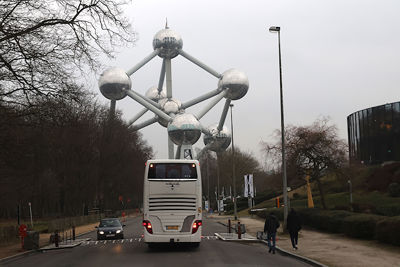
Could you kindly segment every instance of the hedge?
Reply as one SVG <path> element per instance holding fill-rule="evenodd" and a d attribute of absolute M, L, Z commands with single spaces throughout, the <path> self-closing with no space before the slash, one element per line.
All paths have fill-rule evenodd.
<path fill-rule="evenodd" d="M 19 226 L 0 226 L 0 244 L 4 243 L 15 242 L 15 240 L 17 240 L 19 234 L 18 227 Z"/>
<path fill-rule="evenodd" d="M 347 236 L 366 239 L 374 239 L 375 235 L 375 231 L 377 223 L 385 218 L 384 216 L 364 214 L 355 214 L 344 219 L 344 232 Z"/>
<path fill-rule="evenodd" d="M 397 217 L 390 217 L 379 221 L 376 226 L 375 231 L 375 239 L 384 242 L 400 246 L 400 216 L 395 216 Z"/>
<path fill-rule="evenodd" d="M 336 233 L 343 233 L 350 237 L 353 237 L 365 239 L 375 239 L 385 243 L 396 245 L 400 245 L 400 216 L 394 217 L 378 216 L 380 215 L 363 214 L 339 210 L 327 210 L 302 208 L 298 208 L 296 211 L 302 220 L 303 224 L 320 230 Z M 251 214 L 255 214 L 264 219 L 269 212 L 273 211 L 280 220 L 283 220 L 283 208 L 278 209 L 269 209 L 261 211 L 252 212 L 250 211 Z"/>

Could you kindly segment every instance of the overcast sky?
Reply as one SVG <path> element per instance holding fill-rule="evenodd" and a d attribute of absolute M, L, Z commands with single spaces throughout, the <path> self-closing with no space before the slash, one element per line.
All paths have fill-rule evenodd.
<path fill-rule="evenodd" d="M 182 0 L 135 0 L 125 11 L 138 35 L 135 47 L 128 49 L 121 49 L 115 60 L 105 63 L 110 66 L 117 66 L 128 70 L 153 51 L 152 42 L 154 35 L 165 26 L 165 19 L 168 18 L 168 26 L 182 36 L 184 50 L 221 73 L 231 68 L 242 70 L 249 77 L 250 87 L 248 93 L 241 100 L 234 101 L 234 145 L 245 151 L 251 152 L 261 160 L 260 141 L 270 141 L 274 130 L 280 127 L 278 44 L 277 34 L 269 33 L 268 28 L 275 25 L 281 27 L 281 38 L 285 124 L 308 125 L 322 116 L 329 116 L 332 122 L 338 126 L 340 136 L 347 141 L 347 116 L 355 111 L 382 104 L 399 101 L 400 81 L 400 0 L 391 1 L 313 0 L 272 1 L 266 0 L 204 0 L 200 1 Z M 183 102 L 217 88 L 217 79 L 179 55 L 172 62 L 173 96 Z M 149 87 L 157 85 L 162 61 L 158 56 L 131 76 L 133 89 L 144 94 Z M 142 130 L 143 136 L 154 149 L 157 158 L 167 158 L 167 130 L 156 123 Z M 127 97 L 117 103 L 117 108 L 123 111 L 123 117 L 128 120 L 143 108 L 138 103 Z M 200 122 L 206 126 L 219 122 L 224 102 L 220 101 Z M 195 113 L 208 102 L 203 102 L 185 111 Z M 203 147 L 202 136 L 194 147 Z M 141 120 L 154 116 L 149 112 Z M 230 117 L 224 124 L 230 128 Z M 99 99 L 105 100 L 100 94 Z"/>

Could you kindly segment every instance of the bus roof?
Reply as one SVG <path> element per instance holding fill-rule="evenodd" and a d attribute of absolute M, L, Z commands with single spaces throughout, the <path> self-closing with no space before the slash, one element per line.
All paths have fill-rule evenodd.
<path fill-rule="evenodd" d="M 199 164 L 199 161 L 197 160 L 191 159 L 193 160 L 183 159 L 150 159 L 152 160 L 147 160 L 147 163 L 192 163 Z"/>

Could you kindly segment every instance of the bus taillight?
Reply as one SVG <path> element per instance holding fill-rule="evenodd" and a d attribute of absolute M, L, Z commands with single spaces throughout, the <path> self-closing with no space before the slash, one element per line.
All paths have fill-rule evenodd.
<path fill-rule="evenodd" d="M 151 221 L 145 220 L 144 219 L 142 225 L 144 226 L 148 233 L 153 234 L 152 226 L 150 222 Z"/>
<path fill-rule="evenodd" d="M 192 234 L 196 233 L 199 228 L 202 224 L 202 221 L 201 220 L 197 220 L 193 223 L 192 228 Z"/>

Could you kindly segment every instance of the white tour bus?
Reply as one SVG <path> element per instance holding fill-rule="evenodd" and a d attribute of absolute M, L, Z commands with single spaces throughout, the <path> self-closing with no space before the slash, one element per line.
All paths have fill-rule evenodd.
<path fill-rule="evenodd" d="M 162 160 L 148 160 L 146 164 L 144 179 L 143 210 L 144 241 L 150 246 L 156 243 L 190 243 L 196 246 L 200 245 L 202 230 L 202 187 L 200 167 L 198 160 L 174 159 L 166 159 Z"/>

